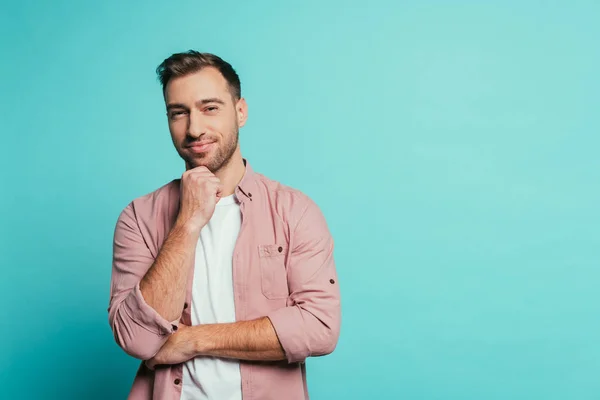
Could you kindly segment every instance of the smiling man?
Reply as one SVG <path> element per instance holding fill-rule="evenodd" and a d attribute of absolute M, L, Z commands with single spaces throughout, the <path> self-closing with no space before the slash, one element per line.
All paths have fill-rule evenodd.
<path fill-rule="evenodd" d="M 256 173 L 241 153 L 237 134 L 248 118 L 248 107 L 241 93 L 239 77 L 230 64 L 212 54 L 190 51 L 173 55 L 162 62 L 157 70 L 162 86 L 172 141 L 186 168 L 180 179 L 175 179 L 152 192 L 131 201 L 118 217 L 114 234 L 109 319 L 116 341 L 128 354 L 142 360 L 131 390 L 129 399 L 308 400 L 305 358 L 330 354 L 336 346 L 340 328 L 340 296 L 333 254 L 333 240 L 320 208 L 306 194 Z"/>

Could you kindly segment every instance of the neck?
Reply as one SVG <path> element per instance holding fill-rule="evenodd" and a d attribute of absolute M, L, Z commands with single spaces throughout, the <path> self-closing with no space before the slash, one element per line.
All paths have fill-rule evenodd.
<path fill-rule="evenodd" d="M 238 150 L 229 161 L 229 163 L 219 170 L 215 172 L 215 176 L 220 180 L 223 185 L 223 190 L 221 197 L 229 196 L 234 193 L 235 189 L 243 177 L 245 172 L 245 167 L 241 155 Z"/>

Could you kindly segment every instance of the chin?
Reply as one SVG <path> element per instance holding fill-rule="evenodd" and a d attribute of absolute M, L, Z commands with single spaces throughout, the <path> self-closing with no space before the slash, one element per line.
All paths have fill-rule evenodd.
<path fill-rule="evenodd" d="M 203 166 L 207 167 L 213 173 L 215 168 L 214 163 L 214 159 L 211 157 L 204 157 L 202 158 L 195 158 L 189 159 L 187 160 L 187 164 L 192 168 Z"/>

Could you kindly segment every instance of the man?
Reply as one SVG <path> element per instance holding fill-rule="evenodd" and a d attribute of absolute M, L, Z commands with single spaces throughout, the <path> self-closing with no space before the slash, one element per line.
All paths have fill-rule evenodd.
<path fill-rule="evenodd" d="M 109 313 L 109 321 L 117 343 L 129 354 L 142 360 L 131 390 L 130 399 L 300 400 L 308 398 L 304 360 L 308 357 L 330 354 L 336 346 L 340 328 L 340 297 L 333 255 L 333 240 L 320 209 L 308 196 L 253 171 L 248 161 L 242 157 L 237 132 L 247 121 L 248 107 L 241 95 L 239 78 L 232 66 L 215 55 L 190 51 L 169 56 L 157 69 L 163 90 L 172 142 L 187 167 L 182 177 L 132 201 L 120 214 L 115 227 Z"/>

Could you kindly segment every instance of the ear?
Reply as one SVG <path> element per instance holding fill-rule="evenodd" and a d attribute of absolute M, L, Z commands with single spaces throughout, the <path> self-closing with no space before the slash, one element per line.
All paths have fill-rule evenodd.
<path fill-rule="evenodd" d="M 247 120 L 248 114 L 248 107 L 246 102 L 244 98 L 241 98 L 237 101 L 236 106 L 236 111 L 238 122 L 238 126 L 242 128 L 245 124 Z"/>

